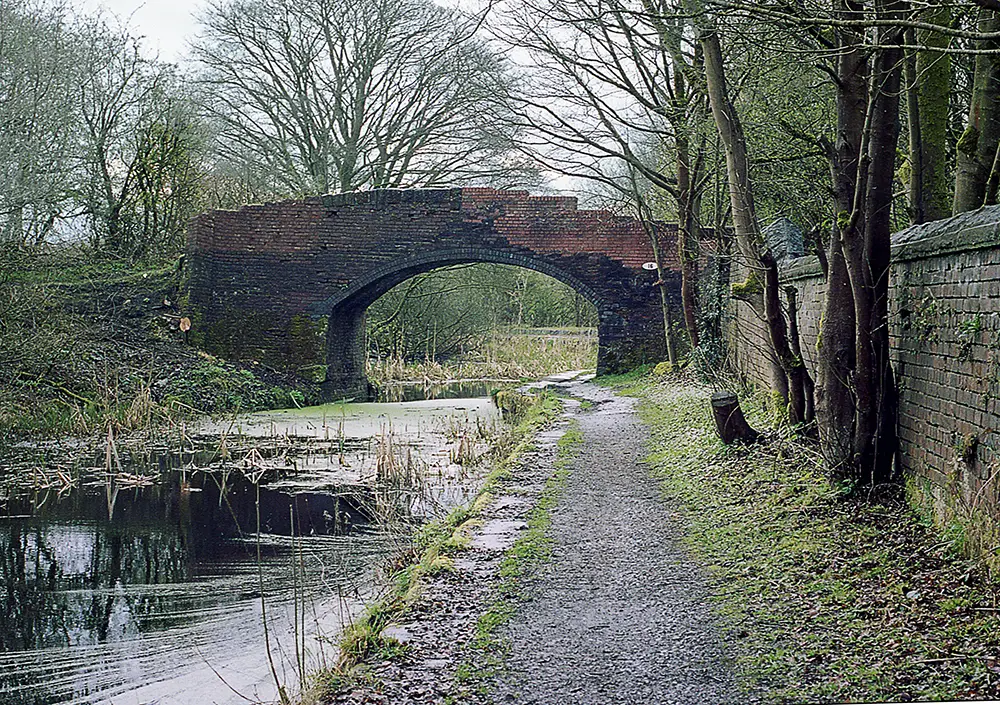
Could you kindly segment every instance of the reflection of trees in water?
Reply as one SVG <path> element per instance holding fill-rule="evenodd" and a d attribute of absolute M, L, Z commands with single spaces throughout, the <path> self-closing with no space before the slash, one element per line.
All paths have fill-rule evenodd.
<path fill-rule="evenodd" d="M 49 571 L 41 570 L 42 562 L 28 562 L 28 540 L 20 525 L 12 522 L 2 544 L 2 564 L 5 593 L 5 610 L 0 631 L 0 647 L 3 651 L 24 649 L 29 644 L 35 644 L 34 636 L 37 632 L 36 623 L 42 619 L 47 611 L 43 591 L 54 585 L 56 564 L 49 561 Z"/>
<path fill-rule="evenodd" d="M 241 477 L 231 477 L 225 493 L 210 475 L 202 473 L 182 491 L 180 482 L 163 481 L 159 485 L 121 492 L 112 521 L 108 521 L 104 496 L 79 492 L 64 498 L 27 498 L 7 508 L 12 515 L 35 515 L 33 519 L 4 521 L 0 537 L 0 578 L 4 591 L 4 619 L 0 620 L 0 650 L 11 651 L 60 646 L 75 646 L 131 638 L 144 629 L 162 629 L 189 621 L 187 614 L 206 603 L 217 604 L 225 599 L 198 589 L 165 592 L 142 587 L 186 582 L 219 565 L 223 571 L 254 564 L 253 547 L 230 539 L 256 534 L 258 495 L 262 532 L 287 536 L 292 534 L 291 516 L 295 515 L 295 535 L 330 535 L 346 533 L 369 517 L 364 507 L 375 504 L 362 490 L 349 497 L 322 493 L 287 493 L 253 485 Z"/>
<path fill-rule="evenodd" d="M 189 575 L 189 560 L 182 536 L 176 532 L 153 529 L 138 533 L 88 524 L 27 526 L 14 520 L 0 538 L 0 553 L 5 595 L 5 617 L 0 623 L 0 648 L 6 651 L 104 642 L 136 633 L 144 619 L 169 607 L 170 598 L 126 591 L 126 586 L 172 583 L 182 581 Z"/>

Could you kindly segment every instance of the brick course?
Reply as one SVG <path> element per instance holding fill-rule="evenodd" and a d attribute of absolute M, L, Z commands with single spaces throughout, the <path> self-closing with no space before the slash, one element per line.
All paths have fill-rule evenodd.
<path fill-rule="evenodd" d="M 493 262 L 521 266 L 543 272 L 569 284 L 597 306 L 599 317 L 599 368 L 602 372 L 623 370 L 635 364 L 663 358 L 663 329 L 655 274 L 640 267 L 653 259 L 652 248 L 641 222 L 604 211 L 578 210 L 576 198 L 531 196 L 526 192 L 464 187 L 459 189 L 376 190 L 249 206 L 236 211 L 212 211 L 193 220 L 188 233 L 189 301 L 199 342 L 208 349 L 234 356 L 253 357 L 289 367 L 326 361 L 328 393 L 332 396 L 364 393 L 364 310 L 376 299 L 397 284 L 417 274 L 446 265 L 470 262 Z M 676 228 L 661 225 L 659 235 L 675 298 L 679 296 L 679 270 L 676 259 Z M 328 321 L 325 349 L 312 355 L 296 332 L 304 322 Z"/>

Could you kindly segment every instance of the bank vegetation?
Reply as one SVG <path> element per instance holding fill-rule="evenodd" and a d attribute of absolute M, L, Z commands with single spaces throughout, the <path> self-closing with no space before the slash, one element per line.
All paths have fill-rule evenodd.
<path fill-rule="evenodd" d="M 708 389 L 698 382 L 645 376 L 620 384 L 641 400 L 640 413 L 652 429 L 651 452 L 647 461 L 667 500 L 678 509 L 689 549 L 707 573 L 713 600 L 749 699 L 767 702 L 883 702 L 991 700 L 1000 697 L 1000 581 L 982 557 L 969 558 L 965 544 L 971 538 L 957 522 L 943 534 L 934 528 L 932 516 L 914 511 L 901 487 L 882 486 L 869 496 L 846 498 L 829 476 L 819 449 L 792 433 L 767 397 L 753 392 L 743 399 L 749 420 L 765 433 L 762 442 L 749 446 L 724 446 L 718 439 L 707 403 Z"/>

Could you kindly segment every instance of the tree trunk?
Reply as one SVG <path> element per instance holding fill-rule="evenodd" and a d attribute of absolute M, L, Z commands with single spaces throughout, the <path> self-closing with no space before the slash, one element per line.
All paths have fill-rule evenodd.
<path fill-rule="evenodd" d="M 763 241 L 756 216 L 750 179 L 745 137 L 739 117 L 729 98 L 720 42 L 716 31 L 712 28 L 703 31 L 701 41 L 703 49 L 706 80 L 713 117 L 725 149 L 728 181 L 734 228 L 740 250 L 750 267 L 760 267 L 760 252 Z"/>
<path fill-rule="evenodd" d="M 811 423 L 812 399 L 807 399 L 807 389 L 812 389 L 812 381 L 805 367 L 801 356 L 794 353 L 781 304 L 779 276 L 777 263 L 770 252 L 765 252 L 760 259 L 765 269 L 764 303 L 765 317 L 771 337 L 771 341 L 778 360 L 787 377 L 788 385 L 789 421 L 794 425 Z"/>
<path fill-rule="evenodd" d="M 870 114 L 870 129 L 862 182 L 858 184 L 855 205 L 858 216 L 863 215 L 863 228 L 858 217 L 843 230 L 844 249 L 855 305 L 856 329 L 856 420 L 853 448 L 853 479 L 863 484 L 877 484 L 891 480 L 896 447 L 896 393 L 889 353 L 888 320 L 888 296 L 891 224 L 890 219 L 895 160 L 885 155 L 894 155 L 899 127 L 899 95 L 902 54 L 898 48 L 881 48 L 875 56 L 872 83 L 877 88 L 868 98 L 874 102 Z M 902 38 L 898 30 L 889 29 L 882 32 L 883 44 L 898 45 Z M 892 15 L 899 8 L 899 3 L 881 3 Z"/>
<path fill-rule="evenodd" d="M 740 407 L 738 397 L 730 392 L 717 392 L 712 394 L 711 401 L 713 415 L 718 433 L 723 443 L 729 445 L 737 442 L 749 444 L 757 440 L 760 434 L 747 423 Z"/>
<path fill-rule="evenodd" d="M 698 256 L 697 215 L 695 209 L 697 201 L 693 183 L 698 175 L 692 173 L 690 146 L 687 131 L 687 124 L 683 117 L 679 117 L 673 121 L 675 135 L 676 161 L 677 170 L 678 254 L 681 272 L 681 297 L 685 326 L 693 348 L 699 345 L 699 335 L 697 321 L 697 294 L 696 289 Z M 684 73 L 678 66 L 674 72 L 674 96 L 678 106 L 675 114 L 683 116 L 688 98 Z"/>
<path fill-rule="evenodd" d="M 907 77 L 907 103 L 910 138 L 910 220 L 915 224 L 948 217 L 951 211 L 950 190 L 947 178 L 947 135 L 951 81 L 951 62 L 949 54 L 928 49 L 909 54 L 906 59 Z M 951 22 L 950 8 L 941 4 L 933 4 L 920 13 L 919 20 L 948 27 Z M 937 31 L 907 31 L 907 36 L 916 35 L 916 41 L 921 46 L 947 48 L 950 39 Z"/>
<path fill-rule="evenodd" d="M 840 50 L 837 61 L 837 139 L 829 150 L 836 212 L 836 217 L 828 248 L 828 271 L 820 333 L 817 343 L 817 370 L 816 415 L 821 448 L 828 466 L 836 477 L 853 475 L 853 447 L 856 401 L 852 387 L 855 364 L 856 331 L 853 293 L 844 254 L 840 224 L 848 224 L 853 210 L 857 176 L 868 101 L 868 69 L 861 36 L 848 29 L 840 29 L 836 35 Z M 856 3 L 842 0 L 837 7 L 838 16 L 848 19 L 861 9 Z"/>
<path fill-rule="evenodd" d="M 957 144 L 956 177 L 953 214 L 976 209 L 989 203 L 987 188 L 1000 143 L 1000 54 L 981 54 L 976 56 L 974 78 L 968 124 Z M 980 13 L 979 31 L 994 33 L 1000 31 L 1000 12 L 982 9 Z M 1000 40 L 982 40 L 979 48 L 996 51 L 1000 49 Z"/>
<path fill-rule="evenodd" d="M 802 422 L 811 426 L 815 418 L 814 399 L 815 385 L 813 380 L 806 370 L 801 349 L 798 322 L 797 292 L 794 287 L 788 286 L 786 290 L 788 305 L 787 313 L 789 325 L 789 342 L 792 354 L 798 359 L 803 378 L 801 383 L 803 388 L 803 406 L 801 418 Z"/>
<path fill-rule="evenodd" d="M 676 368 L 678 363 L 675 343 L 673 335 L 673 325 L 669 297 L 668 285 L 665 276 L 666 270 L 662 262 L 661 250 L 659 244 L 658 236 L 655 226 L 649 226 L 647 231 L 653 251 L 658 277 L 657 287 L 660 293 L 666 348 L 669 362 L 672 368 Z"/>
<path fill-rule="evenodd" d="M 817 370 L 816 409 L 817 427 L 822 452 L 829 468 L 835 476 L 849 469 L 853 462 L 853 443 L 856 402 L 851 383 L 855 367 L 855 318 L 853 297 L 839 232 L 831 240 L 829 251 L 829 267 L 820 334 L 817 343 Z"/>
<path fill-rule="evenodd" d="M 801 358 L 794 355 L 789 344 L 788 333 L 781 304 L 777 263 L 763 241 L 756 216 L 744 132 L 737 113 L 729 97 L 720 43 L 713 27 L 702 32 L 700 39 L 704 52 L 706 81 L 713 116 L 726 152 L 727 169 L 734 227 L 738 243 L 753 274 L 755 270 L 763 275 L 763 298 L 761 307 L 775 355 L 787 378 L 790 420 L 793 424 L 806 423 L 806 407 L 812 408 L 812 401 L 806 402 L 807 372 Z"/>
<path fill-rule="evenodd" d="M 906 101 L 908 136 L 908 157 L 910 171 L 907 186 L 907 198 L 910 223 L 917 224 L 925 222 L 925 211 L 923 183 L 923 152 L 921 144 L 921 114 L 919 100 L 919 81 L 916 63 L 916 49 L 906 49 L 904 53 L 904 76 L 906 87 Z M 906 45 L 916 45 L 915 30 L 908 29 L 905 33 Z"/>

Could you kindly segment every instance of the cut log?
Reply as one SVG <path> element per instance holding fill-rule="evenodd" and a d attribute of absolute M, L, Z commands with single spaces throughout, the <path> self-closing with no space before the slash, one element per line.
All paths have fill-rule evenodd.
<path fill-rule="evenodd" d="M 718 433 L 723 443 L 727 445 L 737 442 L 746 444 L 754 442 L 759 438 L 760 434 L 747 423 L 739 404 L 739 400 L 736 394 L 729 392 L 715 392 L 711 398 L 712 410 Z"/>

